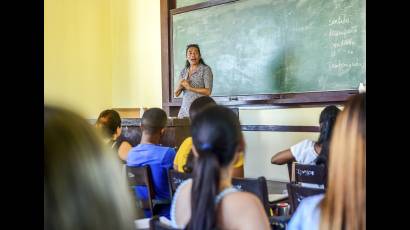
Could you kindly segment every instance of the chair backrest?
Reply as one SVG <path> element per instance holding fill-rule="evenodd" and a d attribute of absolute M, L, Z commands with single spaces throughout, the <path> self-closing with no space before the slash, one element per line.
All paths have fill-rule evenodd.
<path fill-rule="evenodd" d="M 287 186 L 290 204 L 290 209 L 291 213 L 294 213 L 298 206 L 301 201 L 302 200 L 307 197 L 319 194 L 325 193 L 325 189 L 321 188 L 316 188 L 304 187 L 298 184 L 292 183 L 288 183 Z"/>
<path fill-rule="evenodd" d="M 153 230 L 177 230 L 177 229 L 172 227 L 165 224 L 160 221 L 160 217 L 156 216 L 154 216 L 154 217 L 150 219 L 149 224 L 150 228 L 148 229 Z"/>
<path fill-rule="evenodd" d="M 293 173 L 292 175 L 293 169 L 294 168 L 292 168 L 295 162 L 296 161 L 290 161 L 292 162 L 288 162 L 287 165 L 289 177 L 289 180 L 292 181 L 292 177 Z"/>
<path fill-rule="evenodd" d="M 142 204 L 142 208 L 146 209 L 150 209 L 151 213 L 153 213 L 154 203 L 153 205 L 153 200 L 155 196 L 154 185 L 153 183 L 151 171 L 149 166 L 141 166 L 137 167 L 133 166 L 126 166 L 126 171 L 128 183 L 131 188 L 132 192 L 132 194 L 135 194 L 134 190 L 135 186 L 143 186 L 147 187 L 148 200 L 141 200 L 137 196 L 136 198 L 137 202 L 139 199 Z"/>
<path fill-rule="evenodd" d="M 179 172 L 173 169 L 169 169 L 168 172 L 168 179 L 170 190 L 171 198 L 173 197 L 175 192 L 177 188 L 183 181 L 192 177 L 192 174 L 185 173 Z"/>
<path fill-rule="evenodd" d="M 325 166 L 321 165 L 309 165 L 294 163 L 294 168 L 292 174 L 292 182 L 299 183 L 308 183 L 312 184 L 325 185 L 326 183 L 326 170 Z"/>
<path fill-rule="evenodd" d="M 267 216 L 270 216 L 270 209 L 269 205 L 268 194 L 267 183 L 265 177 L 259 177 L 257 178 L 233 178 L 232 180 L 232 184 L 235 188 L 255 194 L 261 201 L 267 214 Z"/>

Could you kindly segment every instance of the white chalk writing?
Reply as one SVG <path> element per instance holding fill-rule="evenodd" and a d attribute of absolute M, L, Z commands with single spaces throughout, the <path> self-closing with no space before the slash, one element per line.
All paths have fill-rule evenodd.
<path fill-rule="evenodd" d="M 357 26 L 353 26 L 348 29 L 344 30 L 335 30 L 331 28 L 330 29 L 329 33 L 328 34 L 329 37 L 333 37 L 344 36 L 355 33 L 358 31 L 358 26 L 356 25 Z"/>
<path fill-rule="evenodd" d="M 350 18 L 343 14 L 344 15 L 339 15 L 338 17 L 333 19 L 329 19 L 329 26 L 337 25 L 348 24 L 350 23 Z"/>

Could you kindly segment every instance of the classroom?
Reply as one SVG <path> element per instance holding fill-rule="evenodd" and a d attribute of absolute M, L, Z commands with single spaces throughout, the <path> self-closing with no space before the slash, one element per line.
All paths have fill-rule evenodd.
<path fill-rule="evenodd" d="M 366 4 L 364 0 L 160 0 L 44 0 L 44 105 L 64 108 L 79 115 L 90 124 L 98 126 L 104 110 L 113 110 L 120 115 L 120 132 L 114 136 L 128 141 L 130 146 L 123 154 L 119 152 L 124 182 L 131 171 L 131 153 L 145 142 L 170 147 L 166 154 L 176 155 L 187 139 L 192 136 L 188 152 L 202 151 L 193 127 L 201 127 L 200 119 L 212 106 L 204 106 L 203 112 L 197 112 L 192 121 L 190 106 L 199 96 L 210 96 L 219 107 L 213 109 L 229 116 L 231 110 L 240 124 L 240 156 L 243 166 L 240 178 L 258 179 L 262 177 L 264 185 L 260 208 L 266 213 L 269 229 L 319 229 L 308 221 L 304 223 L 296 209 L 299 204 L 293 202 L 288 187 L 300 178 L 317 175 L 314 161 L 302 163 L 293 151 L 298 143 L 310 140 L 317 157 L 321 150 L 326 149 L 332 158 L 342 161 L 356 159 L 358 154 L 352 154 L 348 160 L 332 156 L 335 147 L 344 144 L 328 139 L 329 144 L 320 145 L 324 126 L 321 119 L 331 119 L 333 130 L 342 130 L 342 121 L 348 111 L 356 109 L 357 104 L 365 105 L 366 85 Z M 148 216 L 145 209 L 134 224 L 137 229 L 176 229 L 172 214 L 168 216 L 152 207 Z M 361 220 L 349 225 L 350 220 L 327 217 L 327 225 L 319 221 L 321 229 L 364 229 L 367 225 Z M 323 194 L 333 187 L 340 188 L 326 175 L 338 163 L 330 162 L 330 168 L 325 163 L 322 187 L 312 188 L 312 194 Z M 206 219 L 194 219 L 186 225 L 188 229 L 210 229 Z M 158 122 L 164 111 L 167 117 L 162 129 L 149 129 L 151 122 Z M 264 229 L 263 222 L 252 221 L 253 227 L 242 223 L 243 229 Z M 172 179 L 168 178 L 171 200 L 178 205 L 175 192 L 184 190 L 172 189 Z M 358 132 L 366 126 L 359 107 Z M 153 228 L 153 220 L 171 225 L 166 228 Z M 218 228 L 230 229 L 229 221 L 221 223 L 218 218 Z M 192 190 L 196 184 L 195 180 L 197 163 L 194 159 Z M 194 83 L 195 74 L 204 75 L 205 79 Z M 232 185 L 241 184 L 233 173 Z M 363 197 L 357 200 L 366 205 L 365 186 Z M 210 114 L 208 118 L 219 119 L 224 117 Z M 138 199 L 137 188 L 130 199 Z M 330 106 L 332 115 L 323 115 Z M 178 178 L 178 186 L 188 180 Z M 154 177 L 158 174 L 152 167 L 150 173 Z M 362 209 L 358 216 L 365 216 L 366 209 Z M 172 203 L 168 203 L 168 215 Z M 173 168 L 176 160 L 168 166 Z M 337 221 L 345 223 L 344 228 Z M 200 66 L 192 70 L 190 66 Z M 177 207 L 176 220 L 179 212 Z"/>

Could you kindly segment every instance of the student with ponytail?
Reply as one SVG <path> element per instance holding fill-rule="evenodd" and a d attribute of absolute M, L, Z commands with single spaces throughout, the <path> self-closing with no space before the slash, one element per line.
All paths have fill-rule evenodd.
<path fill-rule="evenodd" d="M 171 208 L 171 219 L 173 227 L 197 230 L 224 229 L 270 229 L 269 223 L 260 200 L 254 195 L 250 193 L 240 191 L 232 187 L 232 175 L 234 163 L 244 149 L 245 145 L 238 118 L 230 109 L 218 105 L 209 107 L 195 117 L 192 122 L 191 129 L 193 144 L 193 153 L 195 157 L 193 173 L 193 178 L 185 181 L 178 187 L 173 200 Z"/>

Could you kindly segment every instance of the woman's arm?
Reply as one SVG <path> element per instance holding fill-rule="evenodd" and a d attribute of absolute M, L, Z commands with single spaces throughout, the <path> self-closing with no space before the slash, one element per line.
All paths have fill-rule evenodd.
<path fill-rule="evenodd" d="M 207 96 L 210 96 L 211 92 L 212 91 L 208 88 L 197 88 L 191 87 L 191 86 L 187 80 L 183 80 L 181 83 L 182 86 L 186 89 L 193 92 Z"/>
<path fill-rule="evenodd" d="M 295 161 L 295 158 L 294 158 L 290 149 L 289 149 L 282 151 L 276 154 L 271 158 L 271 162 L 272 164 L 276 164 L 281 165 L 287 163 L 291 161 Z"/>
<path fill-rule="evenodd" d="M 187 89 L 193 92 L 207 96 L 210 96 L 211 92 L 210 93 L 210 89 L 206 88 L 196 88 L 191 87 L 187 88 Z"/>
<path fill-rule="evenodd" d="M 175 96 L 178 97 L 182 92 L 184 88 L 180 86 L 176 89 L 175 94 Z"/>
<path fill-rule="evenodd" d="M 184 89 L 183 85 L 182 87 L 182 82 L 186 80 L 182 79 L 181 79 L 179 83 L 177 88 L 174 93 L 175 93 L 176 98 L 177 97 L 181 94 Z"/>

